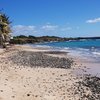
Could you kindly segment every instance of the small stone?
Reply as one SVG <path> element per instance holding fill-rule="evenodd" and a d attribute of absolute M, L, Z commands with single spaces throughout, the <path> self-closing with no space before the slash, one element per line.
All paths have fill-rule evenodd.
<path fill-rule="evenodd" d="M 12 98 L 15 98 L 15 96 L 12 96 Z"/>
<path fill-rule="evenodd" d="M 27 96 L 30 96 L 30 94 L 27 94 Z"/>
<path fill-rule="evenodd" d="M 0 90 L 2 93 L 3 91 L 4 90 Z"/>

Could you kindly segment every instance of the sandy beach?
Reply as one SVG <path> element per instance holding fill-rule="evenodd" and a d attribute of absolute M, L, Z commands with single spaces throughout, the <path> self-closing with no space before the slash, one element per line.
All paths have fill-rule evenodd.
<path fill-rule="evenodd" d="M 42 0 L 13 0 L 9 3 L 8 0 L 0 0 L 0 100 L 100 100 L 100 0 Z"/>
<path fill-rule="evenodd" d="M 14 46 L 6 51 L 2 50 L 0 50 L 0 100 L 91 100 L 89 99 L 81 99 L 79 93 L 75 94 L 76 89 L 77 90 L 76 83 L 82 80 L 82 75 L 78 76 L 73 72 L 82 66 L 79 65 L 72 61 L 74 60 L 68 56 L 67 57 L 67 52 L 53 52 L 48 49 L 37 48 L 33 48 L 29 46 L 22 46 L 16 45 L 18 46 Z M 86 95 L 92 94 L 91 93 L 89 89 L 88 90 L 89 92 L 86 91 L 86 89 L 84 90 L 87 94 Z M 85 69 L 82 71 L 85 72 Z"/>

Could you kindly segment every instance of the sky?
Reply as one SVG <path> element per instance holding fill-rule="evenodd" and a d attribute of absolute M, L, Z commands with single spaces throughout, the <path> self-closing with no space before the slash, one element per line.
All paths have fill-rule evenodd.
<path fill-rule="evenodd" d="M 47 35 L 51 36 L 68 37 L 79 37 L 96 36 L 100 36 L 100 0 L 8 0 L 0 0 L 0 9 L 7 14 L 12 22 L 11 26 L 12 30 L 12 34 L 13 36 L 20 35 L 25 35 L 42 36 Z"/>

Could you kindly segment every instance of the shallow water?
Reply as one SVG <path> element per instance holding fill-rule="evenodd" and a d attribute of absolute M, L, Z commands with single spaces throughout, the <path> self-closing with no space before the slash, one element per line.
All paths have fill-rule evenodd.
<path fill-rule="evenodd" d="M 42 47 L 46 47 L 59 50 L 65 50 L 65 51 L 69 50 L 73 53 L 74 53 L 84 56 L 94 57 L 96 59 L 100 59 L 100 40 L 86 40 L 82 41 L 71 41 L 59 42 L 55 42 L 41 43 L 33 45 L 31 46 Z"/>

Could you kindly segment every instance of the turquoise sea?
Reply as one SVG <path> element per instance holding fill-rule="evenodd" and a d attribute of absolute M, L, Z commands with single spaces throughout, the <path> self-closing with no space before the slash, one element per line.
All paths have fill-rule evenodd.
<path fill-rule="evenodd" d="M 64 51 L 70 50 L 72 53 L 82 55 L 87 57 L 91 57 L 96 59 L 99 60 L 100 60 L 100 40 L 99 39 L 97 40 L 85 40 L 75 41 L 71 41 L 57 42 L 51 42 L 43 43 L 35 44 L 34 46 L 46 47 L 51 48 L 57 50 L 66 50 Z"/>
<path fill-rule="evenodd" d="M 68 41 L 64 42 L 66 41 L 62 42 L 51 42 L 45 43 L 41 43 L 38 45 L 43 45 L 55 47 L 64 47 L 77 48 L 85 48 L 83 49 L 87 48 L 85 49 L 90 48 L 90 49 L 93 48 L 100 48 L 100 40 L 82 40 L 78 41 Z"/>

